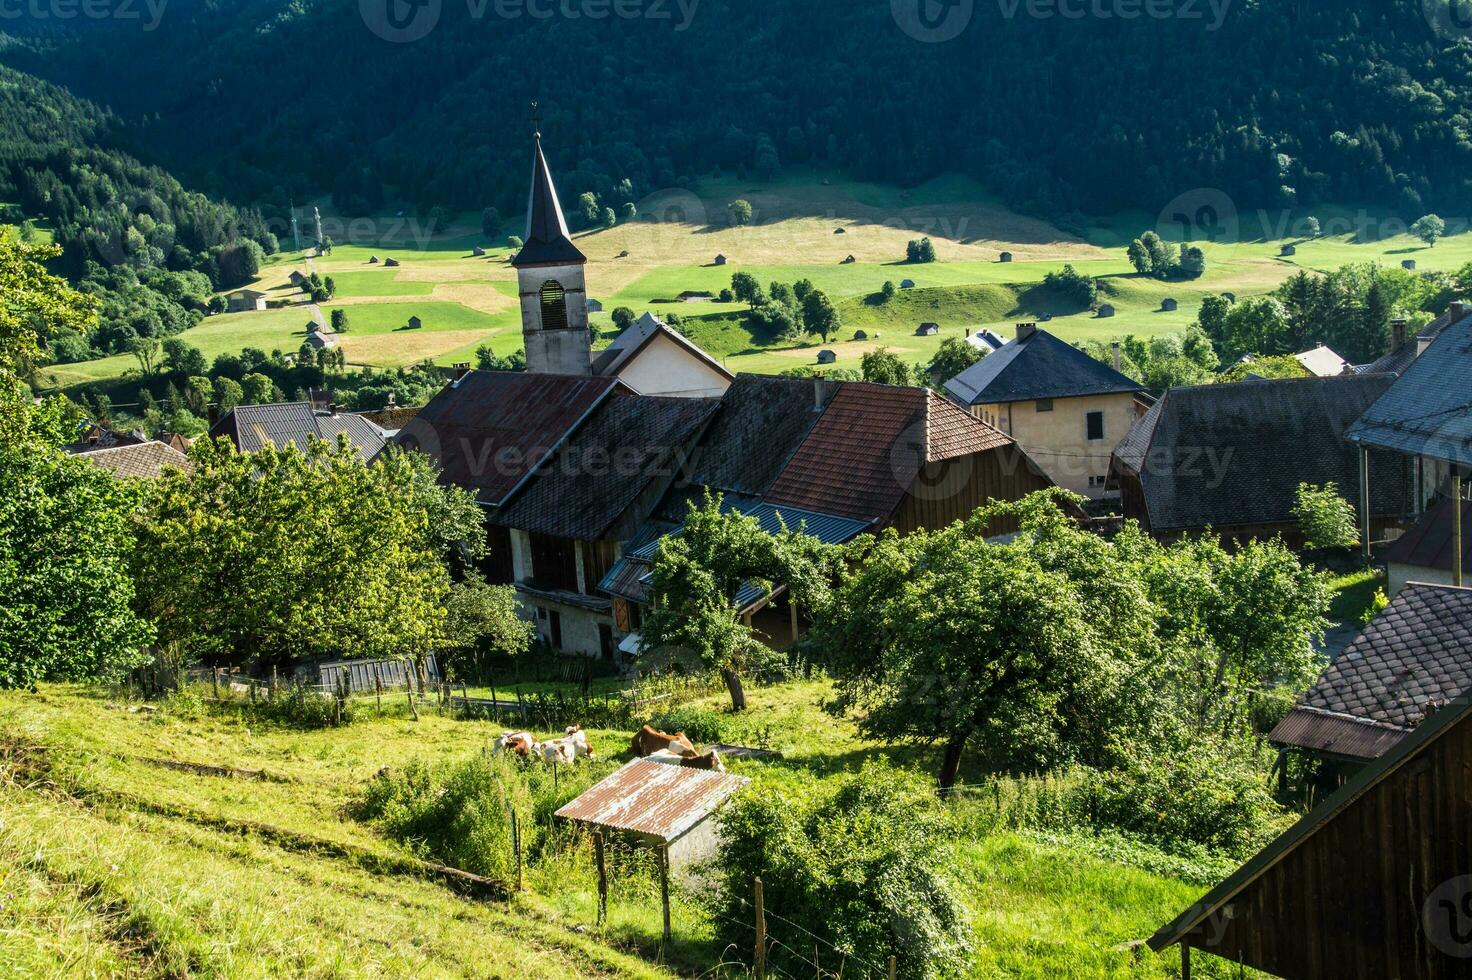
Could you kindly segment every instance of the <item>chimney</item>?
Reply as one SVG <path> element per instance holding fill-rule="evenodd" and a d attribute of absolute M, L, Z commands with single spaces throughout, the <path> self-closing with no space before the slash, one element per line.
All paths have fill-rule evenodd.
<path fill-rule="evenodd" d="M 813 386 L 814 402 L 813 411 L 816 413 L 821 413 L 824 406 L 824 393 L 825 387 L 823 374 L 819 373 L 815 373 L 813 379 Z"/>
<path fill-rule="evenodd" d="M 396 394 L 392 391 L 387 392 L 386 409 L 392 409 L 396 407 Z"/>
<path fill-rule="evenodd" d="M 1115 341 L 1111 343 L 1113 369 L 1117 372 L 1121 372 L 1122 363 L 1121 354 L 1121 347 L 1120 342 Z"/>
<path fill-rule="evenodd" d="M 1390 321 L 1392 336 L 1392 343 L 1391 347 L 1392 351 L 1398 350 L 1405 345 L 1407 338 L 1407 320 L 1404 318 L 1395 318 Z"/>
<path fill-rule="evenodd" d="M 1022 341 L 1032 336 L 1036 331 L 1036 322 L 1027 322 L 1016 324 L 1016 340 Z"/>
<path fill-rule="evenodd" d="M 328 413 L 331 416 L 337 416 L 339 407 L 337 402 L 330 402 L 327 407 Z"/>
<path fill-rule="evenodd" d="M 458 383 L 469 372 L 470 368 L 469 362 L 458 362 L 453 365 L 453 370 L 452 383 Z"/>

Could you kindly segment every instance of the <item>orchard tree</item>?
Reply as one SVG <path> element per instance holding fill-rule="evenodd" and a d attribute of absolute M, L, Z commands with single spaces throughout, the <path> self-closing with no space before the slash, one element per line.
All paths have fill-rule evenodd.
<path fill-rule="evenodd" d="M 519 614 L 519 601 L 514 586 L 489 584 L 478 573 L 470 572 L 451 588 L 445 605 L 449 663 L 462 678 L 472 676 L 483 680 L 489 678 L 489 655 L 494 654 L 517 656 L 529 650 L 535 637 L 534 625 Z"/>
<path fill-rule="evenodd" d="M 162 341 L 163 367 L 172 374 L 182 377 L 207 375 L 207 364 L 203 353 L 196 347 L 177 337 L 171 337 Z"/>
<path fill-rule="evenodd" d="M 841 321 L 839 311 L 821 290 L 812 289 L 802 301 L 802 320 L 807 333 L 818 333 L 824 343 L 841 328 Z"/>
<path fill-rule="evenodd" d="M 753 209 L 751 204 L 743 199 L 735 199 L 728 204 L 727 209 L 731 222 L 735 226 L 742 227 L 750 224 L 753 217 Z"/>
<path fill-rule="evenodd" d="M 652 594 L 656 599 L 641 631 L 641 658 L 679 662 L 718 672 L 727 685 L 734 711 L 747 707 L 741 674 L 775 657 L 742 620 L 736 597 L 751 586 L 769 591 L 780 583 L 788 585 L 790 601 L 811 610 L 827 603 L 830 583 L 836 575 L 837 552 L 793 526 L 775 535 L 766 533 L 758 520 L 737 511 L 722 512 L 721 497 L 707 494 L 701 506 L 690 503 L 682 534 L 664 538 L 654 558 Z"/>
<path fill-rule="evenodd" d="M 390 448 L 370 465 L 343 439 L 335 447 L 316 440 L 305 451 L 268 447 L 251 454 L 240 453 L 224 439 L 202 440 L 190 449 L 193 472 L 170 472 L 152 485 L 143 509 L 134 568 L 141 609 L 156 623 L 161 640 L 175 644 L 184 657 L 232 667 L 254 662 L 287 665 L 299 659 L 425 656 L 446 641 L 444 605 L 451 587 L 446 558 L 457 548 L 483 549 L 480 512 L 465 491 L 436 485 L 432 465 L 419 455 Z"/>
<path fill-rule="evenodd" d="M 953 378 L 985 356 L 983 350 L 973 346 L 961 338 L 952 337 L 944 339 L 928 365 L 928 372 L 931 377 L 942 383 Z"/>
<path fill-rule="evenodd" d="M 592 192 L 584 192 L 577 198 L 577 207 L 585 226 L 591 226 L 597 223 L 601 216 L 601 209 L 596 195 Z"/>
<path fill-rule="evenodd" d="M 861 361 L 863 380 L 872 383 L 900 386 L 909 385 L 913 382 L 910 367 L 885 346 L 862 354 Z"/>
<path fill-rule="evenodd" d="M 739 301 L 747 303 L 751 310 L 755 311 L 756 307 L 765 301 L 765 296 L 759 282 L 755 276 L 746 272 L 737 272 L 732 275 L 731 287 L 734 298 Z"/>

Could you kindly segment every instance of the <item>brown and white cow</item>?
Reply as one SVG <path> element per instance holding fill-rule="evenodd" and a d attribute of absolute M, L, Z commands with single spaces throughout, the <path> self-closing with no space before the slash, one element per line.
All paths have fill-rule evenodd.
<path fill-rule="evenodd" d="M 492 754 L 497 755 L 507 752 L 520 756 L 528 756 L 536 753 L 539 745 L 530 732 L 520 731 L 509 731 L 504 733 L 494 741 L 492 748 Z"/>
<path fill-rule="evenodd" d="M 718 752 L 712 749 L 703 754 L 696 753 L 692 748 L 687 754 L 669 749 L 663 749 L 650 754 L 647 758 L 663 764 L 721 772 L 726 771 Z"/>
<path fill-rule="evenodd" d="M 566 741 L 572 745 L 577 757 L 595 758 L 596 754 L 589 741 L 586 734 L 579 725 L 566 728 L 564 738 L 558 741 Z"/>
<path fill-rule="evenodd" d="M 571 726 L 566 729 L 564 737 L 548 740 L 539 744 L 536 751 L 544 761 L 551 763 L 573 763 L 579 758 L 593 758 L 595 753 L 580 726 Z"/>
<path fill-rule="evenodd" d="M 669 750 L 681 755 L 694 753 L 694 747 L 683 731 L 672 735 L 657 730 L 646 724 L 634 736 L 631 743 L 631 752 L 640 757 L 646 757 L 662 750 Z"/>

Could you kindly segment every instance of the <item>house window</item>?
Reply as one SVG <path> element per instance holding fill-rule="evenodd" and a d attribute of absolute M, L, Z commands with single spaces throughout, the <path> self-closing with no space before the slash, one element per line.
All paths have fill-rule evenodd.
<path fill-rule="evenodd" d="M 1091 441 L 1103 440 L 1104 436 L 1104 415 L 1102 411 L 1095 411 L 1086 413 L 1086 421 L 1087 439 Z"/>
<path fill-rule="evenodd" d="M 1102 475 L 1090 475 L 1088 484 L 1090 488 L 1101 488 L 1105 486 L 1107 481 L 1107 477 Z"/>
<path fill-rule="evenodd" d="M 564 330 L 568 328 L 568 322 L 565 292 L 560 282 L 554 279 L 545 282 L 540 289 L 541 322 L 543 330 Z"/>
<path fill-rule="evenodd" d="M 570 539 L 533 532 L 530 536 L 531 567 L 529 578 L 541 586 L 576 592 L 578 588 L 577 565 L 575 554 L 575 542 Z"/>
<path fill-rule="evenodd" d="M 561 651 L 563 647 L 561 618 L 559 613 L 555 611 L 549 611 L 549 622 L 550 630 L 549 639 L 551 647 L 556 651 Z"/>
<path fill-rule="evenodd" d="M 1036 411 L 1040 413 L 1053 411 L 1053 399 L 1041 399 L 1036 401 Z"/>

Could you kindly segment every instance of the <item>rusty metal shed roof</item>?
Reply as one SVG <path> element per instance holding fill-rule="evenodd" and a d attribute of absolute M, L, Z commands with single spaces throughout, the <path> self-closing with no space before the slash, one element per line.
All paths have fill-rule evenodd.
<path fill-rule="evenodd" d="M 647 759 L 637 759 L 625 765 L 558 810 L 556 817 L 659 838 L 667 844 L 677 840 L 712 814 L 732 795 L 751 782 L 748 778 L 724 773 L 670 765 Z"/>

